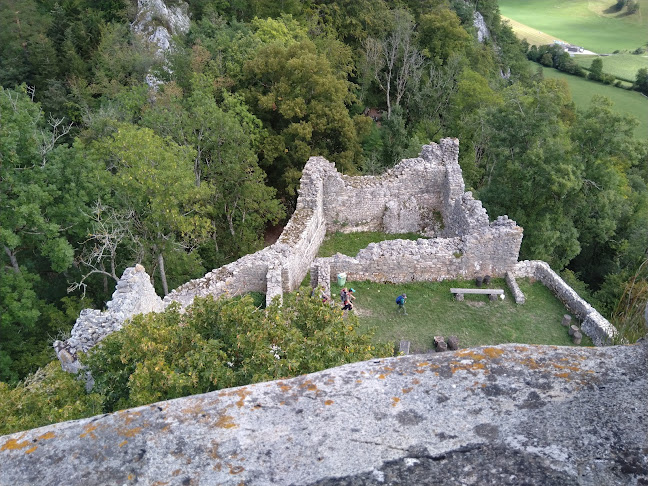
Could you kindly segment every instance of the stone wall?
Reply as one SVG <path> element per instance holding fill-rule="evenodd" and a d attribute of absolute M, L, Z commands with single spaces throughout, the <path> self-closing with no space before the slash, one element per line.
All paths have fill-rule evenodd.
<path fill-rule="evenodd" d="M 162 300 L 155 292 L 148 275 L 144 270 L 143 266 L 138 264 L 134 267 L 127 268 L 118 283 L 111 301 L 107 303 L 107 310 L 84 309 L 75 323 L 71 332 L 71 337 L 65 341 L 55 341 L 53 345 L 64 370 L 70 372 L 77 373 L 81 366 L 77 359 L 77 351 L 86 352 L 108 335 L 120 329 L 125 321 L 138 314 L 163 311 L 164 307 Z"/>
<path fill-rule="evenodd" d="M 581 328 L 592 340 L 596 346 L 611 344 L 617 333 L 616 329 L 603 316 L 576 293 L 557 273 L 553 271 L 547 263 L 542 261 L 522 261 L 517 264 L 514 273 L 517 278 L 534 278 L 540 281 L 553 292 L 556 297 L 563 302 L 567 309 L 576 316 L 582 322 Z"/>
<path fill-rule="evenodd" d="M 477 232 L 489 226 L 488 216 L 479 201 L 475 200 L 470 192 L 466 192 L 458 160 L 459 140 L 448 138 L 437 144 L 424 145 L 418 158 L 406 159 L 379 176 L 369 176 L 353 177 L 340 174 L 333 165 L 322 160 L 318 169 L 324 184 L 323 210 L 328 232 L 383 231 L 387 233 L 417 232 L 427 236 L 459 236 Z"/>
<path fill-rule="evenodd" d="M 348 280 L 366 280 L 380 282 L 400 283 L 416 281 L 438 281 L 459 278 L 470 279 L 478 276 L 489 275 L 502 278 L 509 271 L 515 269 L 522 239 L 522 229 L 504 215 L 479 232 L 458 237 L 410 240 L 393 240 L 370 244 L 367 248 L 362 250 L 354 257 L 338 254 L 332 257 L 316 259 L 311 267 L 311 277 L 313 282 L 324 287 L 325 293 L 330 294 L 330 288 L 324 278 L 319 277 L 320 271 L 333 277 L 342 272 L 346 272 Z"/>

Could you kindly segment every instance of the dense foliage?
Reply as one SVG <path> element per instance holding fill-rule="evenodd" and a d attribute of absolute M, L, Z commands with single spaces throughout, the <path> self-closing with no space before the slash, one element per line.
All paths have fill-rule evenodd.
<path fill-rule="evenodd" d="M 0 3 L 0 366 L 0 380 L 14 385 L 53 358 L 51 340 L 65 336 L 82 306 L 102 307 L 125 267 L 142 262 L 160 293 L 262 247 L 265 228 L 290 216 L 301 171 L 309 155 L 325 155 L 348 174 L 378 173 L 404 157 L 417 155 L 421 144 L 448 136 L 461 139 L 460 163 L 468 186 L 494 216 L 507 213 L 526 229 L 521 258 L 543 259 L 581 281 L 607 315 L 612 315 L 648 253 L 647 147 L 632 138 L 633 121 L 618 115 L 605 99 L 594 99 L 589 110 L 576 110 L 566 86 L 531 72 L 526 56 L 584 76 L 569 57 L 553 48 L 527 49 L 501 21 L 496 1 L 429 0 L 388 2 L 384 0 L 190 1 L 191 30 L 175 39 L 175 47 L 162 55 L 129 27 L 136 14 L 136 2 L 125 0 L 9 0 Z M 476 10 L 483 16 L 491 36 L 479 43 L 473 21 Z M 134 403 L 151 392 L 144 388 L 118 395 L 113 402 Z M 183 377 L 167 390 L 154 396 L 175 396 L 192 378 Z M 240 384 L 238 372 L 222 368 L 218 380 Z M 636 89 L 645 89 L 647 77 L 643 71 L 637 74 Z M 147 81 L 147 76 L 158 79 L 154 89 Z M 605 74 L 594 65 L 593 76 Z"/>
<path fill-rule="evenodd" d="M 0 412 L 3 417 L 0 434 L 150 403 L 157 401 L 263 381 L 291 377 L 352 362 L 393 355 L 393 345 L 376 345 L 371 342 L 371 334 L 357 332 L 358 321 L 354 314 L 344 315 L 339 307 L 324 303 L 305 289 L 286 295 L 282 306 L 277 302 L 265 309 L 257 308 L 250 296 L 234 299 L 199 299 L 182 314 L 174 305 L 163 313 L 135 317 L 129 325 L 109 336 L 82 358 L 94 378 L 92 393 L 85 393 L 85 373 L 80 373 L 79 378 L 62 371 L 58 361 L 53 362 L 13 389 L 0 382 Z"/>

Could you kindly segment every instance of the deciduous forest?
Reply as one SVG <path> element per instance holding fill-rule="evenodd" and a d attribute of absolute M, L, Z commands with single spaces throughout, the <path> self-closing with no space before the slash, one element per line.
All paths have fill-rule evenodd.
<path fill-rule="evenodd" d="M 163 55 L 130 28 L 138 7 L 132 0 L 1 0 L 0 7 L 0 379 L 4 392 L 29 385 L 28 375 L 53 360 L 52 340 L 65 338 L 82 307 L 102 308 L 125 268 L 142 262 L 161 296 L 186 281 L 263 247 L 266 228 L 285 222 L 294 209 L 301 170 L 311 154 L 325 156 L 346 174 L 376 174 L 419 152 L 422 144 L 448 137 L 460 138 L 460 160 L 466 184 L 494 218 L 505 213 L 525 229 L 520 259 L 544 259 L 615 324 L 638 322 L 637 305 L 647 297 L 648 205 L 648 147 L 633 136 L 634 120 L 616 113 L 609 100 L 595 96 L 587 109 L 576 109 L 566 83 L 542 77 L 526 60 L 528 49 L 501 20 L 496 0 L 282 0 L 188 0 L 191 26 Z M 151 392 L 146 384 L 158 369 L 141 370 L 141 401 L 108 395 L 124 383 L 99 382 L 104 388 L 103 409 L 179 394 Z M 227 385 L 243 383 L 223 362 L 235 359 L 214 343 L 221 365 L 213 369 Z M 179 330 L 179 339 L 217 339 L 200 333 L 200 324 Z M 479 41 L 474 22 L 476 11 L 482 16 L 490 34 Z M 129 342 L 113 343 L 115 360 Z M 135 354 L 129 354 L 129 366 L 137 366 Z M 101 359 L 90 362 L 99 370 Z"/>

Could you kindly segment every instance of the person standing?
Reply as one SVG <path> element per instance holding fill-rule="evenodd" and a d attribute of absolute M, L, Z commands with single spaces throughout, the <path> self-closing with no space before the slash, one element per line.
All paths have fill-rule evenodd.
<path fill-rule="evenodd" d="M 399 312 L 402 310 L 405 316 L 407 314 L 405 307 L 405 304 L 407 297 L 405 293 L 403 293 L 397 297 L 396 302 L 398 306 L 398 310 Z"/>

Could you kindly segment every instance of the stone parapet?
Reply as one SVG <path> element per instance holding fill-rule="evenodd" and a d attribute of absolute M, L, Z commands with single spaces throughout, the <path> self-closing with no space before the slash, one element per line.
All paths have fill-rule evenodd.
<path fill-rule="evenodd" d="M 515 485 L 641 485 L 648 480 L 646 420 L 648 416 L 648 343 L 600 348 L 541 346 L 513 344 L 359 362 L 295 378 L 221 390 L 59 424 L 0 437 L 0 486 L 190 485 L 340 485 L 434 484 Z"/>

